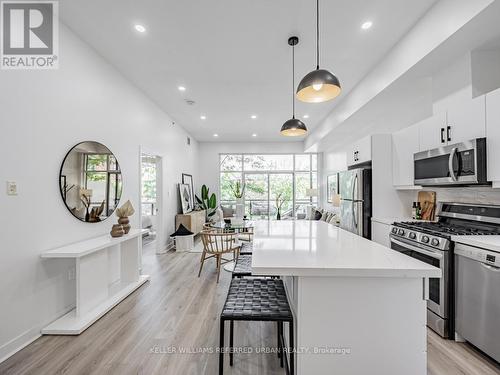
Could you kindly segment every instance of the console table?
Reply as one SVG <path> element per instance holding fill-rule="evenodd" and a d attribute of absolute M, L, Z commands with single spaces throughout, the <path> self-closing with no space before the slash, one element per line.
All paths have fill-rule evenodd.
<path fill-rule="evenodd" d="M 49 259 L 58 258 L 68 258 L 75 259 L 76 275 L 76 308 L 42 329 L 42 334 L 66 335 L 78 335 L 86 329 L 149 279 L 149 275 L 140 275 L 140 265 L 142 249 L 142 235 L 146 230 L 132 229 L 128 234 L 118 238 L 113 238 L 107 235 L 79 242 L 68 245 L 42 253 L 40 257 Z"/>

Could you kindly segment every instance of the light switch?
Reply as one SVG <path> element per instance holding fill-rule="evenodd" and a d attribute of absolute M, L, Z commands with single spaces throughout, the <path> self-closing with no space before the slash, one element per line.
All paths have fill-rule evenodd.
<path fill-rule="evenodd" d="M 12 196 L 16 196 L 17 194 L 17 183 L 12 181 L 7 181 L 7 195 Z"/>

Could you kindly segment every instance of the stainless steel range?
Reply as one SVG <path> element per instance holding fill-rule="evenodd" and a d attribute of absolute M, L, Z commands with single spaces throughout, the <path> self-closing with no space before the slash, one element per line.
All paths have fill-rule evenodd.
<path fill-rule="evenodd" d="M 454 244 L 450 236 L 459 235 L 500 235 L 500 206 L 492 206 L 455 203 L 442 203 L 438 209 L 437 222 L 402 222 L 392 224 L 390 237 L 391 248 L 427 263 L 435 266 L 441 269 L 443 277 L 429 280 L 429 293 L 427 323 L 429 327 L 444 337 L 452 337 L 454 332 Z"/>

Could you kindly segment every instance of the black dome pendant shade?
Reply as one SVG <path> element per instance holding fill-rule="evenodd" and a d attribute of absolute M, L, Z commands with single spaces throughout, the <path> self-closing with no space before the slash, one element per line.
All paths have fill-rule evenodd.
<path fill-rule="evenodd" d="M 282 125 L 280 133 L 285 136 L 299 136 L 303 135 L 307 133 L 307 129 L 305 124 L 300 120 L 295 118 L 293 118 L 288 120 Z"/>
<path fill-rule="evenodd" d="M 293 110 L 293 114 L 292 118 L 288 120 L 283 124 L 281 128 L 280 133 L 285 136 L 299 136 L 303 135 L 307 133 L 307 128 L 305 124 L 300 120 L 295 118 L 295 98 L 293 92 L 295 87 L 294 78 L 294 47 L 298 44 L 299 40 L 297 36 L 293 36 L 288 39 L 288 43 L 292 48 L 292 96 L 293 104 L 292 106 Z"/>
<path fill-rule="evenodd" d="M 339 95 L 341 91 L 340 83 L 337 77 L 329 71 L 319 68 L 319 0 L 317 0 L 317 65 L 316 70 L 309 73 L 302 79 L 297 88 L 297 98 L 301 101 L 311 103 L 318 103 L 327 101 L 333 99 Z"/>

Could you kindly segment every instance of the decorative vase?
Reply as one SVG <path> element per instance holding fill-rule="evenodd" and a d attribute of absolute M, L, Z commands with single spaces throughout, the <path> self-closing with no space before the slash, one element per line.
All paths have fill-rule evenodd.
<path fill-rule="evenodd" d="M 237 198 L 236 200 L 236 204 L 235 217 L 239 218 L 243 218 L 244 214 L 244 210 L 245 210 L 244 206 L 244 202 L 243 198 Z"/>
<path fill-rule="evenodd" d="M 112 227 L 111 231 L 110 233 L 113 238 L 124 236 L 125 232 L 122 225 L 120 224 L 114 224 Z"/>
<path fill-rule="evenodd" d="M 118 222 L 122 227 L 125 234 L 128 234 L 131 228 L 131 226 L 129 223 L 129 218 L 127 217 L 119 217 Z"/>
<path fill-rule="evenodd" d="M 281 220 L 281 214 L 279 208 L 277 211 L 276 220 Z"/>

